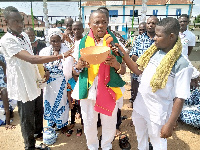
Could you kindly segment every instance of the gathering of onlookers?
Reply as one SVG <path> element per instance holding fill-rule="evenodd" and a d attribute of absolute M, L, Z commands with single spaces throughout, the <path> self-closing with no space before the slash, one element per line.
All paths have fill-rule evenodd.
<path fill-rule="evenodd" d="M 5 20 L 9 31 L 0 39 L 0 92 L 1 96 L 0 105 L 0 125 L 5 125 L 5 129 L 15 129 L 15 125 L 12 125 L 13 111 L 17 105 L 20 118 L 21 130 L 25 145 L 24 149 L 31 150 L 39 149 L 46 150 L 50 150 L 47 144 L 43 143 L 36 145 L 36 140 L 43 137 L 44 133 L 43 128 L 43 118 L 47 123 L 48 127 L 60 132 L 68 137 L 71 136 L 76 125 L 76 119 L 81 119 L 81 127 L 77 129 L 76 136 L 80 136 L 85 133 L 88 150 L 97 150 L 101 147 L 102 150 L 113 150 L 112 143 L 115 137 L 119 137 L 119 147 L 123 150 L 131 150 L 131 145 L 127 135 L 120 132 L 120 125 L 125 117 L 121 115 L 121 110 L 123 106 L 123 96 L 126 82 L 121 78 L 126 72 L 126 66 L 131 70 L 131 92 L 129 108 L 133 109 L 130 125 L 135 128 L 139 150 L 146 150 L 150 149 L 161 150 L 167 150 L 167 138 L 171 137 L 178 120 L 199 128 L 200 126 L 200 99 L 199 79 L 200 74 L 192 64 L 188 58 L 195 44 L 195 35 L 186 28 L 189 22 L 189 15 L 181 14 L 178 19 L 168 17 L 160 20 L 155 16 L 150 16 L 147 21 L 140 23 L 138 27 L 139 35 L 134 38 L 133 45 L 130 52 L 128 52 L 127 45 L 128 42 L 118 33 L 110 29 L 109 24 L 109 10 L 105 7 L 101 7 L 91 13 L 89 19 L 89 26 L 90 30 L 84 35 L 84 29 L 81 21 L 75 21 L 71 18 L 65 18 L 64 23 L 66 27 L 64 33 L 57 27 L 48 29 L 48 37 L 49 47 L 46 43 L 35 38 L 35 32 L 33 28 L 24 28 L 23 23 L 23 19 L 16 7 L 9 6 L 5 8 L 4 13 Z M 102 50 L 109 47 L 110 51 L 105 60 L 98 64 L 89 64 L 82 53 L 82 49 L 99 46 Z M 91 55 L 91 59 L 95 59 L 94 52 L 90 50 L 87 55 Z M 101 138 L 98 140 L 98 129 L 101 125 Z M 107 40 L 112 37 L 112 41 Z"/>

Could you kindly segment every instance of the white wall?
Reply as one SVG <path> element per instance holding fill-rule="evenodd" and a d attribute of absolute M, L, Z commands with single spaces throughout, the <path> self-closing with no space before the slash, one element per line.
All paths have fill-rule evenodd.
<path fill-rule="evenodd" d="M 111 28 L 114 29 L 115 29 L 115 26 L 118 26 L 118 30 L 121 31 L 122 31 L 122 26 L 127 24 L 128 27 L 131 27 L 132 21 L 131 22 L 132 17 L 126 16 L 125 16 L 125 20 L 123 24 L 123 16 L 119 16 L 117 17 L 113 17 L 109 18 L 109 25 L 111 25 Z M 168 10 L 168 15 L 176 15 L 176 9 L 179 8 L 181 9 L 181 13 L 184 14 L 188 14 L 189 6 L 190 5 L 169 5 Z M 157 16 L 158 15 L 166 15 L 166 6 L 164 5 L 160 5 L 155 6 L 147 6 L 147 11 L 146 15 L 153 15 L 153 10 L 158 10 Z M 84 7 L 84 12 L 86 16 L 85 25 L 86 28 L 88 28 L 89 16 L 91 12 L 91 10 L 96 10 L 96 9 L 101 6 L 94 6 L 90 7 Z M 110 10 L 118 10 L 118 15 L 123 15 L 123 6 L 107 6 L 109 5 L 105 6 Z M 125 6 L 125 15 L 131 15 L 130 14 L 130 10 L 134 9 L 133 8 L 133 6 Z M 141 15 L 141 7 L 143 6 L 135 6 L 135 10 L 138 10 L 138 15 Z M 137 27 L 138 25 L 138 19 L 140 19 L 140 17 L 135 17 L 134 20 L 134 26 Z M 165 16 L 158 16 L 159 19 L 165 18 Z M 117 2 L 109 3 L 111 4 L 115 3 Z M 146 18 L 147 20 L 149 16 L 147 16 Z M 106 2 L 107 3 L 108 5 L 108 2 Z"/>

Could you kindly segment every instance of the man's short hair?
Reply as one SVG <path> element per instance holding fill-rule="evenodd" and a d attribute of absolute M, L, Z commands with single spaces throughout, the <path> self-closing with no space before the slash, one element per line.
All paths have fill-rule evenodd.
<path fill-rule="evenodd" d="M 80 21 L 74 21 L 72 25 L 72 26 L 75 25 L 79 25 L 83 27 L 83 23 Z"/>
<path fill-rule="evenodd" d="M 106 15 L 104 12 L 100 10 L 96 10 L 92 12 L 89 17 L 89 23 L 91 20 L 91 18 L 95 12 L 96 13 L 105 14 Z M 106 17 L 107 17 L 108 16 L 106 16 Z"/>
<path fill-rule="evenodd" d="M 164 32 L 167 34 L 173 33 L 177 35 L 179 35 L 180 27 L 180 25 L 177 19 L 170 17 L 166 18 L 164 18 L 160 21 L 158 22 L 157 26 L 163 26 L 164 28 Z"/>
<path fill-rule="evenodd" d="M 4 16 L 5 19 L 9 19 L 10 14 L 13 12 L 19 12 L 18 9 L 12 6 L 9 6 L 5 8 L 3 12 Z"/>
<path fill-rule="evenodd" d="M 142 22 L 138 25 L 140 26 L 141 25 L 146 26 L 146 22 Z"/>
<path fill-rule="evenodd" d="M 187 17 L 185 18 L 189 19 L 189 16 L 186 14 L 182 14 L 178 17 L 180 18 L 183 17 Z"/>
<path fill-rule="evenodd" d="M 102 10 L 103 9 L 107 11 L 108 12 L 110 11 L 105 7 L 100 7 L 96 10 Z"/>
<path fill-rule="evenodd" d="M 96 10 L 100 10 L 103 11 L 106 15 L 109 20 L 109 10 L 105 7 L 100 7 Z"/>

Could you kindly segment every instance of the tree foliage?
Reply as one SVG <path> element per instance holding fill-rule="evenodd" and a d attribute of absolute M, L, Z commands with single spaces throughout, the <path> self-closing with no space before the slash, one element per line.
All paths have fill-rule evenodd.
<path fill-rule="evenodd" d="M 57 24 L 64 24 L 64 19 L 59 20 L 61 21 L 57 20 L 56 23 Z"/>
<path fill-rule="evenodd" d="M 200 23 L 200 14 L 195 18 L 194 23 Z"/>

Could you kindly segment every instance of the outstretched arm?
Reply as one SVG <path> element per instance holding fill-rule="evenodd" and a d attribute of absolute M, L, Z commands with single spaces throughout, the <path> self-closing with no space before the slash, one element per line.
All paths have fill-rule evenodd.
<path fill-rule="evenodd" d="M 172 107 L 172 112 L 169 119 L 166 124 L 162 127 L 160 135 L 161 138 L 167 138 L 171 136 L 172 136 L 173 130 L 176 124 L 176 122 L 182 110 L 183 105 L 184 103 L 184 99 L 176 98 L 174 100 L 173 109 Z"/>
<path fill-rule="evenodd" d="M 139 70 L 138 67 L 137 63 L 133 61 L 125 51 L 120 45 L 116 43 L 115 45 L 120 49 L 118 50 L 121 50 L 124 55 L 123 59 L 130 70 L 134 72 L 133 73 L 137 74 L 138 75 L 142 74 L 142 71 Z M 114 50 L 112 47 L 113 51 L 118 51 L 116 49 Z"/>
<path fill-rule="evenodd" d="M 25 50 L 23 50 L 21 51 L 14 56 L 16 57 L 32 64 L 41 64 L 46 63 L 60 59 L 61 59 L 64 57 L 60 54 L 56 56 L 54 55 L 48 56 L 44 56 L 32 55 L 28 52 Z M 64 56 L 65 58 L 69 56 L 73 51 L 72 49 L 64 53 Z"/>

